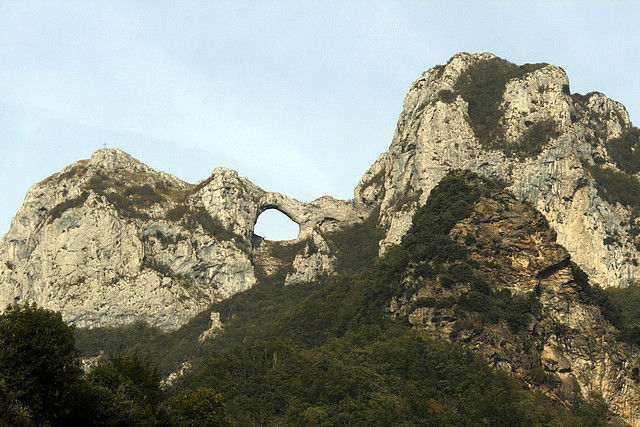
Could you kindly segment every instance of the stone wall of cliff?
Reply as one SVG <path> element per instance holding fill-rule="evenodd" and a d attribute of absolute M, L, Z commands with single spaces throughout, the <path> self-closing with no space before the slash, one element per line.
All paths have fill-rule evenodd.
<path fill-rule="evenodd" d="M 562 68 L 547 64 L 529 64 L 517 66 L 488 53 L 472 54 L 456 54 L 447 64 L 429 69 L 409 87 L 390 148 L 367 171 L 355 191 L 355 201 L 361 205 L 381 205 L 381 223 L 389 229 L 381 245 L 382 251 L 399 240 L 409 227 L 416 208 L 425 201 L 431 190 L 447 172 L 453 169 L 464 169 L 507 182 L 511 191 L 520 198 L 528 201 L 544 214 L 575 261 L 601 286 L 626 286 L 639 276 L 636 205 L 638 201 L 617 197 L 602 178 L 606 175 L 624 174 L 637 186 L 637 177 L 624 171 L 611 153 L 612 142 L 633 130 L 625 107 L 599 93 L 584 95 L 571 94 L 568 78 Z"/>

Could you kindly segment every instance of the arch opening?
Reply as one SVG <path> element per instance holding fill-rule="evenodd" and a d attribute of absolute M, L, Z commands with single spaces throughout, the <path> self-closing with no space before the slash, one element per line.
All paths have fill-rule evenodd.
<path fill-rule="evenodd" d="M 300 231 L 299 225 L 281 211 L 274 207 L 269 207 L 262 212 L 258 217 L 254 229 L 254 235 L 259 236 L 265 240 L 274 241 L 283 241 L 294 240 L 298 238 Z"/>

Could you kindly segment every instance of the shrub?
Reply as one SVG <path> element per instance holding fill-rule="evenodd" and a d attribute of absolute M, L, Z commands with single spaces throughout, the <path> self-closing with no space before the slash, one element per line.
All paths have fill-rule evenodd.
<path fill-rule="evenodd" d="M 487 294 L 480 293 L 476 291 L 471 291 L 461 295 L 458 302 L 463 308 L 482 314 L 485 321 L 492 323 L 496 323 L 502 320 L 506 321 L 512 332 L 516 333 L 525 329 L 531 317 L 539 315 L 540 309 L 538 301 L 534 294 L 520 295 L 512 295 L 508 290 L 492 291 Z"/>
<path fill-rule="evenodd" d="M 171 244 L 175 244 L 180 241 L 185 240 L 187 237 L 181 234 L 173 235 L 165 235 L 162 231 L 158 230 L 153 236 L 161 243 L 163 247 L 167 247 Z"/>
<path fill-rule="evenodd" d="M 422 193 L 422 190 L 418 190 L 417 192 L 412 191 L 408 191 L 401 193 L 396 194 L 389 204 L 393 206 L 398 210 L 402 210 L 408 207 L 410 208 L 417 204 Z"/>
<path fill-rule="evenodd" d="M 438 91 L 438 99 L 443 102 L 449 104 L 455 101 L 456 97 L 455 93 L 450 90 L 445 89 Z"/>
<path fill-rule="evenodd" d="M 559 135 L 557 121 L 553 120 L 544 120 L 530 125 L 520 139 L 514 143 L 505 146 L 505 152 L 520 156 L 521 157 L 530 157 L 535 156 L 541 153 L 544 147 L 549 140 Z"/>
<path fill-rule="evenodd" d="M 530 370 L 529 376 L 534 385 L 541 386 L 545 385 L 552 388 L 555 388 L 562 383 L 557 376 L 551 373 L 545 371 L 545 369 L 539 365 Z"/>
<path fill-rule="evenodd" d="M 131 218 L 148 219 L 149 217 L 147 214 L 136 209 L 135 199 L 133 197 L 127 197 L 127 193 L 130 196 L 134 193 L 128 193 L 130 189 L 121 182 L 111 179 L 105 175 L 98 173 L 90 179 L 86 186 L 86 190 L 91 190 L 105 198 L 121 215 Z M 143 204 L 138 207 L 149 207 Z"/>
<path fill-rule="evenodd" d="M 597 166 L 585 166 L 587 170 L 593 177 L 596 180 L 598 193 L 601 197 L 611 204 L 620 203 L 629 208 L 636 210 L 640 208 L 640 183 L 633 177 L 623 172 Z"/>
<path fill-rule="evenodd" d="M 222 402 L 222 396 L 211 389 L 204 387 L 198 387 L 200 388 L 183 390 L 180 394 L 170 399 L 165 403 L 165 407 L 172 425 L 187 427 L 214 426 L 222 427 L 231 425 L 231 421 Z"/>
<path fill-rule="evenodd" d="M 616 325 L 621 331 L 618 337 L 620 340 L 640 346 L 640 285 L 634 284 L 625 288 L 613 287 L 607 288 L 604 292 L 608 298 L 608 302 L 610 305 L 609 311 L 615 311 Z"/>
<path fill-rule="evenodd" d="M 157 183 L 153 188 L 150 184 L 136 185 L 137 182 L 145 177 L 129 173 L 124 173 L 115 177 L 110 177 L 102 173 L 98 173 L 90 179 L 86 185 L 86 190 L 91 190 L 105 198 L 120 214 L 130 218 L 149 219 L 149 215 L 143 211 L 155 204 L 166 202 L 166 197 L 176 198 L 175 191 L 169 191 L 167 185 L 162 183 Z"/>
<path fill-rule="evenodd" d="M 505 87 L 509 80 L 521 77 L 528 73 L 545 66 L 547 64 L 526 64 L 519 66 L 500 58 L 495 58 L 487 60 L 479 61 L 466 69 L 459 77 L 454 87 L 468 103 L 468 112 L 472 127 L 480 143 L 487 148 L 499 148 L 503 139 L 502 129 L 499 128 L 499 123 L 502 113 L 499 108 Z"/>
<path fill-rule="evenodd" d="M 640 171 L 640 129 L 633 127 L 632 128 L 625 130 L 620 137 L 610 140 L 606 147 L 607 151 L 613 160 L 620 169 L 627 173 L 634 174 Z"/>
<path fill-rule="evenodd" d="M 286 264 L 291 264 L 294 260 L 295 256 L 301 253 L 304 248 L 308 243 L 312 239 L 306 239 L 293 243 L 288 243 L 274 242 L 271 248 L 271 255 Z"/>
<path fill-rule="evenodd" d="M 424 297 L 416 300 L 413 304 L 413 306 L 417 308 L 421 307 L 425 307 L 429 308 L 431 307 L 435 307 L 436 303 L 437 303 L 437 299 L 432 297 Z"/>
<path fill-rule="evenodd" d="M 86 188 L 95 192 L 99 194 L 103 194 L 104 193 L 111 188 L 108 182 L 108 176 L 98 173 L 90 179 L 86 185 Z"/>
<path fill-rule="evenodd" d="M 342 274 L 354 274 L 369 266 L 372 261 L 377 257 L 379 248 L 378 245 L 383 236 L 383 231 L 376 226 L 379 218 L 379 209 L 375 208 L 370 214 L 362 223 L 358 223 L 351 226 L 335 232 L 328 233 L 324 236 L 332 249 L 337 254 L 336 271 Z"/>
<path fill-rule="evenodd" d="M 148 184 L 145 184 L 141 186 L 134 186 L 126 188 L 124 192 L 124 196 L 129 198 L 132 200 L 132 204 L 139 208 L 147 208 L 154 204 L 161 203 L 166 201 L 165 197 L 161 194 L 157 192 Z"/>
<path fill-rule="evenodd" d="M 142 261 L 142 266 L 154 270 L 162 276 L 167 277 L 175 277 L 174 273 L 169 266 L 165 264 L 145 256 Z"/>
<path fill-rule="evenodd" d="M 208 234 L 221 240 L 234 240 L 235 234 L 224 228 L 218 218 L 212 217 L 207 210 L 201 207 L 198 207 L 190 211 L 188 223 L 193 227 L 193 224 L 199 224 Z"/>
<path fill-rule="evenodd" d="M 104 394 L 104 400 L 110 403 L 107 421 L 113 425 L 158 425 L 162 415 L 159 412 L 159 406 L 165 396 L 161 388 L 159 371 L 149 359 L 137 355 L 119 354 L 111 357 L 107 360 L 103 360 L 91 368 L 87 375 L 88 382 L 94 387 L 102 390 Z"/>
<path fill-rule="evenodd" d="M 179 205 L 167 211 L 167 219 L 173 221 L 179 221 L 187 215 L 188 215 L 190 211 L 188 207 L 184 205 Z"/>
<path fill-rule="evenodd" d="M 60 203 L 50 210 L 48 212 L 48 217 L 47 222 L 51 223 L 62 216 L 63 213 L 70 209 L 82 206 L 89 196 L 89 192 L 82 192 L 81 195 L 71 199 L 69 199 Z"/>
<path fill-rule="evenodd" d="M 167 212 L 166 218 L 173 222 L 181 221 L 186 228 L 193 231 L 200 226 L 204 232 L 215 238 L 223 241 L 236 240 L 236 235 L 232 232 L 226 229 L 221 223 L 218 218 L 213 217 L 205 208 L 201 207 L 192 208 L 186 205 L 178 205 Z"/>
<path fill-rule="evenodd" d="M 619 329 L 624 329 L 624 323 L 620 308 L 613 302 L 608 293 L 598 286 L 590 284 L 588 277 L 580 268 L 577 264 L 571 261 L 570 266 L 578 290 L 578 294 L 582 302 L 589 304 L 596 305 L 600 310 L 603 317 L 613 325 Z"/>
<path fill-rule="evenodd" d="M 40 185 L 45 185 L 54 181 L 59 182 L 81 175 L 86 173 L 88 168 L 87 167 L 88 160 L 80 160 L 66 171 L 57 173 L 50 176 L 46 178 L 38 183 Z"/>

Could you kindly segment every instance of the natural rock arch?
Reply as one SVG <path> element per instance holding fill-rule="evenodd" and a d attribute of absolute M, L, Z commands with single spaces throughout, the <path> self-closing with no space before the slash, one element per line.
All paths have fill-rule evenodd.
<path fill-rule="evenodd" d="M 295 240 L 306 237 L 312 230 L 314 224 L 310 224 L 307 204 L 304 203 L 279 193 L 273 192 L 265 192 L 260 199 L 254 221 L 254 228 L 260 215 L 266 211 L 271 209 L 279 211 L 299 226 L 299 233 Z"/>
<path fill-rule="evenodd" d="M 268 205 L 261 205 L 258 210 L 253 230 L 253 235 L 265 240 L 284 241 L 297 241 L 299 238 L 301 229 L 300 224 L 293 219 L 290 214 L 289 214 L 279 207 L 275 205 Z M 276 212 L 278 213 L 277 217 L 282 218 L 282 221 L 287 221 L 282 217 L 286 217 L 290 222 L 290 224 L 295 224 L 297 228 L 293 237 L 289 238 L 273 238 L 273 235 L 269 235 L 263 229 L 259 231 L 258 230 L 260 219 L 268 211 Z M 273 221 L 274 216 L 271 216 L 271 220 Z"/>

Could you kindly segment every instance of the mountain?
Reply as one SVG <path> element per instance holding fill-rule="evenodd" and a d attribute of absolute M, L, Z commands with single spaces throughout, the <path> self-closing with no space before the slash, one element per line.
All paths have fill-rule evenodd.
<path fill-rule="evenodd" d="M 624 106 L 599 93 L 573 94 L 563 69 L 547 64 L 516 65 L 488 53 L 459 53 L 446 64 L 429 69 L 409 88 L 390 148 L 371 167 L 354 190 L 354 200 L 342 201 L 325 196 L 309 203 L 264 190 L 229 169 L 215 168 L 209 178 L 192 185 L 150 168 L 118 149 L 103 149 L 31 187 L 0 246 L 0 304 L 25 301 L 61 311 L 65 320 L 81 328 L 125 327 L 139 320 L 157 329 L 150 341 L 181 336 L 192 352 L 167 345 L 157 351 L 175 352 L 174 370 L 208 345 L 239 344 L 252 337 L 290 338 L 308 347 L 324 344 L 382 316 L 447 341 L 457 341 L 485 357 L 490 365 L 521 376 L 526 384 L 565 404 L 596 392 L 625 423 L 640 425 L 639 349 L 601 288 L 625 288 L 639 276 L 640 209 L 640 131 L 632 126 Z M 252 232 L 259 214 L 268 209 L 278 209 L 300 226 L 298 239 L 282 242 L 266 241 Z"/>
<path fill-rule="evenodd" d="M 114 326 L 143 320 L 167 330 L 177 328 L 214 302 L 251 287 L 255 283 L 256 267 L 267 268 L 274 262 L 253 233 L 255 222 L 262 211 L 272 208 L 281 210 L 300 225 L 300 236 L 295 242 L 281 245 L 295 256 L 293 270 L 286 277 L 287 284 L 305 281 L 330 272 L 335 259 L 322 234 L 362 220 L 366 212 L 348 203 L 325 196 L 311 203 L 303 203 L 278 193 L 266 192 L 235 172 L 224 168 L 216 168 L 209 178 L 191 186 L 171 175 L 155 171 L 118 149 L 103 149 L 95 152 L 91 159 L 79 161 L 32 187 L 1 244 L 0 301 L 4 305 L 17 301 L 33 301 L 44 307 L 61 310 L 66 320 L 80 327 Z"/>
<path fill-rule="evenodd" d="M 410 86 L 390 149 L 378 158 L 355 189 L 355 199 L 358 204 L 379 205 L 381 210 L 380 223 L 389 229 L 382 246 L 397 243 L 407 229 L 417 206 L 425 201 L 434 185 L 452 168 L 471 170 L 481 175 L 505 181 L 516 196 L 533 204 L 547 219 L 558 234 L 558 240 L 592 279 L 603 287 L 627 285 L 638 278 L 638 240 L 637 211 L 640 193 L 637 180 L 640 164 L 636 148 L 640 142 L 638 130 L 632 126 L 624 106 L 595 91 L 586 95 L 571 94 L 568 78 L 561 68 L 547 64 L 528 64 L 517 66 L 488 53 L 474 54 L 456 54 L 446 65 L 433 67 Z"/>
<path fill-rule="evenodd" d="M 525 377 L 530 384 L 562 400 L 576 394 L 586 396 L 593 392 L 600 394 L 614 412 L 633 425 L 640 423 L 639 347 L 620 341 L 615 324 L 619 321 L 599 289 L 591 286 L 586 276 L 572 260 L 569 254 L 556 240 L 556 234 L 542 215 L 529 205 L 521 202 L 497 185 L 492 186 L 476 176 L 466 172 L 446 174 L 416 216 L 401 245 L 412 252 L 411 260 L 403 268 L 403 273 L 388 310 L 391 315 L 402 319 L 414 328 L 428 331 L 430 336 L 461 342 L 486 358 L 492 365 Z"/>
<path fill-rule="evenodd" d="M 78 331 L 78 347 L 87 357 L 124 348 L 131 352 L 150 355 L 175 382 L 178 389 L 215 385 L 228 403 L 232 417 L 243 425 L 362 424 L 371 419 L 395 420 L 382 424 L 476 425 L 484 415 L 489 425 L 603 425 L 602 402 L 611 412 L 611 423 L 638 425 L 640 341 L 625 333 L 626 327 L 617 308 L 601 289 L 593 285 L 556 239 L 556 234 L 540 213 L 505 190 L 505 184 L 465 171 L 453 171 L 444 176 L 418 210 L 401 242 L 377 258 L 376 242 L 382 235 L 372 222 L 357 224 L 332 235 L 333 240 L 361 249 L 339 254 L 339 273 L 316 282 L 287 286 L 262 275 L 255 286 L 215 305 L 176 331 L 165 334 L 143 325 Z M 486 375 L 485 367 L 475 366 L 455 343 L 482 356 L 484 365 L 510 373 L 540 396 L 519 395 L 520 386 L 477 377 Z M 580 408 L 592 408 L 582 416 Z"/>
<path fill-rule="evenodd" d="M 382 251 L 399 240 L 409 227 L 415 209 L 425 201 L 434 185 L 452 168 L 466 169 L 509 183 L 509 189 L 521 199 L 528 201 L 544 214 L 575 261 L 602 287 L 629 285 L 638 275 L 639 230 L 636 213 L 640 190 L 637 180 L 640 164 L 635 159 L 639 133 L 632 127 L 624 106 L 598 93 L 570 94 L 568 78 L 560 67 L 544 64 L 517 66 L 488 53 L 474 54 L 462 53 L 424 73 L 409 89 L 391 147 L 372 166 L 355 189 L 353 202 L 324 197 L 307 204 L 280 194 L 265 191 L 230 170 L 217 167 L 209 178 L 193 185 L 150 168 L 117 149 L 98 150 L 89 160 L 79 161 L 32 187 L 0 246 L 1 303 L 32 300 L 44 306 L 62 310 L 66 319 L 80 326 L 122 325 L 141 318 L 167 329 L 175 329 L 212 302 L 253 286 L 260 252 L 252 233 L 255 221 L 264 209 L 277 208 L 300 225 L 300 250 L 287 280 L 291 284 L 331 272 L 336 259 L 323 235 L 364 220 L 369 213 L 379 210 L 379 222 L 386 234 L 380 245 Z"/>

